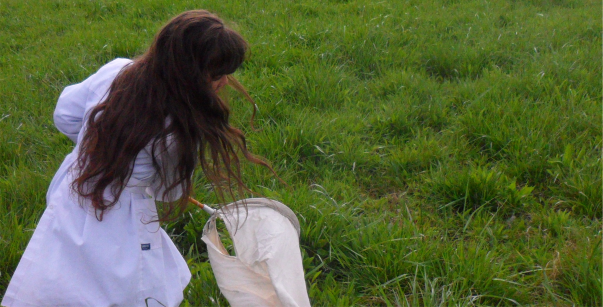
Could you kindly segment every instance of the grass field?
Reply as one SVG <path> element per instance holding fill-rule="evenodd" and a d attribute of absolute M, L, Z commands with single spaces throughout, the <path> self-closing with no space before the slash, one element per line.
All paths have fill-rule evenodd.
<path fill-rule="evenodd" d="M 134 57 L 146 49 L 159 27 L 171 17 L 186 9 L 205 8 L 218 14 L 246 36 L 252 48 L 249 60 L 236 75 L 258 103 L 257 133 L 249 128 L 250 107 L 235 92 L 229 93 L 236 125 L 246 130 L 252 151 L 268 159 L 288 186 L 282 184 L 263 168 L 246 166 L 245 181 L 257 193 L 283 201 L 296 211 L 302 225 L 301 243 L 309 293 L 314 306 L 602 306 L 602 182 L 601 149 L 602 97 L 601 2 L 592 0 L 420 0 L 178 1 L 0 0 L 0 295 L 3 294 L 43 210 L 47 185 L 73 144 L 53 127 L 52 114 L 57 97 L 65 86 L 82 80 L 114 57 Z M 193 208 L 182 217 L 165 226 L 187 259 L 194 277 L 185 294 L 184 306 L 227 306 L 215 283 L 200 236 L 207 216 Z M 217 201 L 203 177 L 196 178 L 196 198 L 209 203 Z"/>

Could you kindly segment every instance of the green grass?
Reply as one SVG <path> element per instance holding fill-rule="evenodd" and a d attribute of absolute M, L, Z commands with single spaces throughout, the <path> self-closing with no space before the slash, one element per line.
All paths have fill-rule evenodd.
<path fill-rule="evenodd" d="M 186 9 L 205 8 L 217 13 L 242 33 L 251 44 L 251 56 L 236 75 L 258 103 L 257 133 L 248 128 L 250 108 L 238 95 L 230 93 L 235 124 L 245 130 L 252 150 L 268 159 L 288 186 L 283 185 L 262 168 L 245 166 L 245 181 L 257 193 L 280 200 L 297 212 L 302 226 L 301 243 L 309 293 L 314 306 L 602 306 L 601 70 L 601 3 L 589 0 L 395 1 L 339 0 L 259 1 L 59 1 L 7 0 L 0 3 L 0 294 L 4 291 L 43 210 L 47 185 L 72 144 L 53 127 L 52 113 L 58 95 L 66 85 L 78 82 L 115 57 L 133 57 L 146 49 L 159 27 L 172 16 Z M 211 306 L 227 304 L 215 284 L 200 235 L 207 216 L 191 208 L 190 212 L 165 226 L 187 259 L 194 277 L 186 291 L 184 306 Z M 203 177 L 197 177 L 196 197 L 210 203 L 217 201 Z"/>

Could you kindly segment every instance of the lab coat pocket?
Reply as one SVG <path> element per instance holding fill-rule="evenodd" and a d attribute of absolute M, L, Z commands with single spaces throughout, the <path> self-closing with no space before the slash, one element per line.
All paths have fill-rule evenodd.
<path fill-rule="evenodd" d="M 165 303 L 165 297 L 161 294 L 163 285 L 156 282 L 163 279 L 165 274 L 164 269 L 164 265 L 161 230 L 159 223 L 156 221 L 158 217 L 154 198 L 150 198 L 145 194 L 132 194 L 132 203 L 134 211 L 134 217 L 138 226 L 138 232 L 140 247 L 140 272 L 139 299 L 142 300 L 149 298 Z"/>
<path fill-rule="evenodd" d="M 161 249 L 162 245 L 162 242 L 159 222 L 157 221 L 158 217 L 155 202 L 153 198 L 146 198 L 143 196 L 140 198 L 133 195 L 132 202 L 134 213 L 135 222 L 138 227 L 138 232 L 140 247 L 143 252 L 147 252 L 152 250 Z"/>

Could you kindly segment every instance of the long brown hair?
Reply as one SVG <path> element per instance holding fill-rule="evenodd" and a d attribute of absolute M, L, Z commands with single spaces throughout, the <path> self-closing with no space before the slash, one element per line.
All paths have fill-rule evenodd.
<path fill-rule="evenodd" d="M 191 178 L 196 165 L 200 166 L 205 175 L 214 186 L 223 200 L 222 186 L 233 195 L 232 184 L 237 185 L 239 194 L 246 188 L 241 178 L 239 154 L 254 163 L 270 167 L 247 150 L 244 134 L 229 124 L 229 107 L 212 88 L 211 81 L 233 73 L 244 61 L 248 46 L 244 39 L 236 32 L 226 27 L 218 17 L 204 10 L 186 11 L 172 19 L 160 30 L 151 46 L 145 53 L 123 69 L 112 83 L 105 100 L 91 110 L 83 139 L 80 144 L 77 166 L 79 173 L 73 184 L 73 188 L 80 196 L 90 199 L 98 220 L 102 220 L 104 211 L 116 204 L 130 178 L 136 157 L 145 146 L 152 144 L 153 165 L 165 189 L 164 198 L 175 189 L 183 189 L 182 197 L 177 203 L 168 203 L 164 216 L 183 211 L 192 188 Z M 167 150 L 168 146 L 175 146 L 175 170 L 166 169 L 167 163 L 158 162 L 156 157 Z M 250 100 L 249 96 L 232 76 L 228 76 L 229 81 Z M 108 200 L 102 197 L 108 187 L 114 199 Z"/>

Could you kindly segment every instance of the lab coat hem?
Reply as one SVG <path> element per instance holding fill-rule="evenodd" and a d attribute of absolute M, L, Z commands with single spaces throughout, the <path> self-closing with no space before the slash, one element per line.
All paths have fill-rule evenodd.
<path fill-rule="evenodd" d="M 5 296 L 0 304 L 0 306 L 5 307 L 39 307 L 39 305 L 33 305 L 23 301 L 14 298 L 9 296 Z"/>

